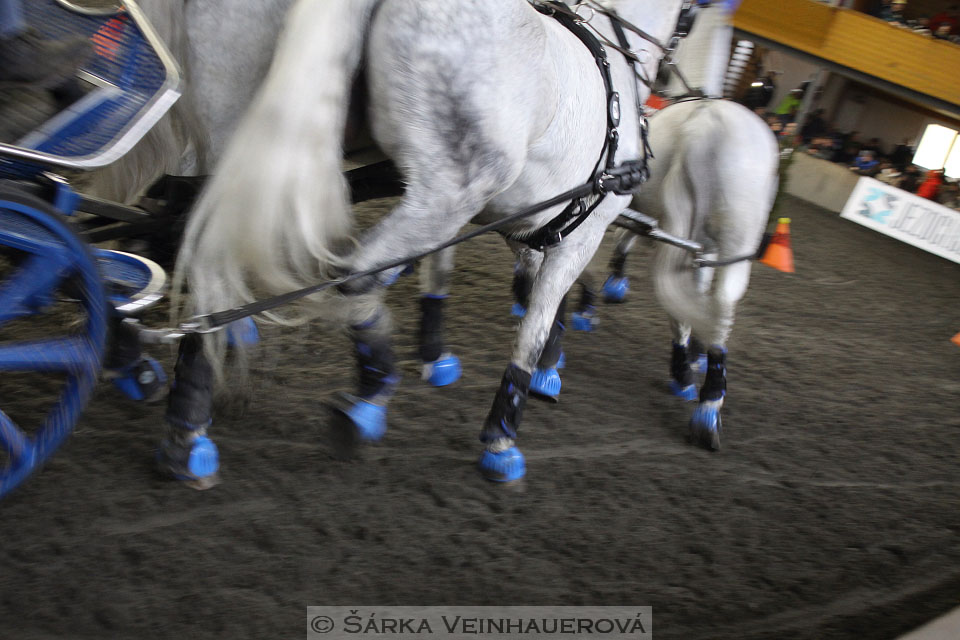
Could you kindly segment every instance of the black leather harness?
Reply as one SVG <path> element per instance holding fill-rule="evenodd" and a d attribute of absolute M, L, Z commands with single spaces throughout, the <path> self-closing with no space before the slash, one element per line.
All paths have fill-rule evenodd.
<path fill-rule="evenodd" d="M 607 130 L 600 156 L 588 180 L 593 186 L 592 195 L 599 196 L 592 204 L 587 205 L 587 195 L 574 200 L 559 214 L 543 227 L 520 241 L 537 250 L 556 245 L 583 223 L 602 201 L 604 196 L 611 191 L 618 195 L 634 194 L 648 177 L 648 159 L 653 157 L 648 144 L 646 127 L 639 112 L 643 150 L 643 158 L 635 160 L 629 160 L 617 165 L 616 156 L 619 140 L 618 128 L 621 114 L 620 96 L 613 88 L 610 66 L 605 49 L 598 39 L 576 19 L 571 11 L 560 2 L 550 1 L 534 5 L 539 12 L 554 18 L 580 40 L 593 56 L 600 71 L 607 97 Z M 627 41 L 621 26 L 615 18 L 610 16 L 617 37 L 622 47 L 627 48 Z M 604 159 L 606 153 L 606 159 L 602 171 L 600 166 Z"/>

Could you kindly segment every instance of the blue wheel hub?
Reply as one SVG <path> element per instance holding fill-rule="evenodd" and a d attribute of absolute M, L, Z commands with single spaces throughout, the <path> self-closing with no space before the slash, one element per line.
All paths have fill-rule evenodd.
<path fill-rule="evenodd" d="M 478 469 L 486 479 L 496 482 L 510 482 L 518 480 L 524 477 L 526 473 L 525 457 L 515 445 L 501 451 L 495 452 L 485 448 L 478 461 Z"/>
<path fill-rule="evenodd" d="M 603 284 L 602 291 L 605 302 L 610 303 L 620 303 L 624 301 L 629 291 L 629 281 L 626 276 L 618 277 L 611 274 Z"/>
<path fill-rule="evenodd" d="M 145 356 L 136 363 L 115 372 L 111 376 L 114 386 L 130 399 L 150 403 L 156 402 L 162 399 L 166 394 L 167 377 L 160 363 L 151 357 Z"/>
<path fill-rule="evenodd" d="M 433 362 L 424 362 L 422 378 L 434 387 L 440 387 L 449 385 L 459 380 L 462 374 L 462 370 L 461 363 L 458 357 L 450 353 L 446 353 Z"/>

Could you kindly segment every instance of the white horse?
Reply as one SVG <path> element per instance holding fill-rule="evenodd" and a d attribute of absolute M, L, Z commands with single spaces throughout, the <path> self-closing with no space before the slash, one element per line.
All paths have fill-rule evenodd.
<path fill-rule="evenodd" d="M 299 0 L 290 13 L 269 73 L 191 217 L 177 270 L 189 283 L 191 308 L 202 313 L 228 308 L 267 295 L 314 284 L 319 278 L 375 268 L 444 244 L 469 222 L 490 223 L 595 179 L 595 167 L 603 167 L 610 121 L 619 115 L 617 161 L 642 158 L 639 112 L 635 107 L 648 96 L 626 57 L 608 47 L 610 77 L 623 107 L 614 112 L 596 59 L 578 38 L 551 17 L 539 13 L 525 0 L 500 0 L 478 3 L 461 0 Z M 581 226 L 545 251 L 512 356 L 480 436 L 485 445 L 479 466 L 490 480 L 513 480 L 525 474 L 524 460 L 514 443 L 530 381 L 560 301 L 594 253 L 607 226 L 629 204 L 629 196 L 606 193 Z M 342 398 L 341 406 L 357 439 L 377 439 L 384 433 L 386 402 L 395 384 L 387 311 L 382 305 L 382 286 L 395 274 L 383 273 L 342 287 L 345 298 L 311 300 L 319 309 L 338 307 L 350 325 L 362 370 L 358 395 Z M 351 81 L 364 61 L 373 138 L 401 171 L 407 189 L 399 204 L 350 250 L 351 215 L 341 169 L 341 148 Z M 590 24 L 607 42 L 619 42 L 610 16 L 623 18 L 628 48 L 639 58 L 636 71 L 653 78 L 663 43 L 672 33 L 683 3 L 679 0 L 611 0 L 595 4 Z M 503 232 L 520 241 L 537 232 L 566 208 L 562 203 L 510 224 Z M 205 426 L 190 422 L 175 439 L 188 459 Z M 171 468 L 188 477 L 200 477 L 176 451 L 170 450 Z M 196 349 L 190 360 L 202 369 L 205 355 Z"/>
<path fill-rule="evenodd" d="M 651 178 L 642 192 L 633 198 L 632 208 L 659 219 L 664 231 L 705 246 L 707 257 L 718 262 L 753 255 L 759 247 L 777 189 L 779 158 L 777 141 L 764 121 L 747 108 L 729 101 L 709 99 L 676 103 L 650 117 L 651 145 L 657 158 L 651 163 Z M 691 438 L 712 449 L 719 449 L 720 411 L 726 391 L 726 344 L 733 325 L 736 306 L 748 287 L 752 263 L 748 259 L 717 267 L 694 268 L 692 253 L 662 243 L 657 250 L 651 273 L 658 298 L 671 317 L 673 348 L 671 363 L 671 391 L 688 401 L 698 398 L 691 362 L 697 361 L 701 348 L 689 349 L 691 335 L 707 347 L 706 378 L 699 392 L 699 403 L 690 422 Z M 628 288 L 624 267 L 626 256 L 638 238 L 629 232 L 620 239 L 611 262 L 615 272 L 604 283 L 604 296 L 611 301 L 621 301 Z"/>

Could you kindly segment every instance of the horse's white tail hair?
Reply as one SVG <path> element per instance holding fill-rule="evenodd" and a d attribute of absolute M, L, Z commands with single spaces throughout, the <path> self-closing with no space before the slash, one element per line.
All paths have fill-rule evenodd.
<path fill-rule="evenodd" d="M 754 146 L 748 162 L 744 162 L 742 144 L 730 145 L 728 140 L 732 134 L 726 122 L 716 121 L 713 135 L 697 141 L 700 154 L 677 153 L 673 160 L 678 164 L 671 168 L 662 185 L 662 198 L 666 216 L 671 222 L 669 231 L 682 237 L 702 242 L 706 239 L 705 229 L 712 220 L 717 225 L 727 224 L 726 220 L 738 219 L 738 227 L 722 233 L 728 240 L 721 249 L 720 259 L 740 257 L 729 252 L 748 252 L 759 245 L 776 190 L 777 150 L 771 136 L 769 148 Z M 690 253 L 678 248 L 663 244 L 658 247 L 654 261 L 654 281 L 656 294 L 664 309 L 675 319 L 690 326 L 694 334 L 704 340 L 711 340 L 718 327 L 719 320 L 711 292 L 702 290 Z M 736 216 L 723 215 L 725 211 L 738 211 Z M 759 134 L 766 134 L 765 124 Z"/>
<path fill-rule="evenodd" d="M 335 249 L 349 234 L 352 219 L 346 182 L 342 174 L 342 143 L 352 79 L 359 65 L 368 24 L 377 0 L 299 0 L 289 12 L 269 73 L 220 160 L 216 172 L 190 217 L 175 272 L 174 285 L 188 283 L 192 311 L 204 313 L 233 307 L 253 300 L 255 296 L 272 295 L 308 286 L 329 275 L 329 268 L 339 264 Z M 276 321 L 294 323 L 287 314 Z"/>
<path fill-rule="evenodd" d="M 119 160 L 105 168 L 92 173 L 85 189 L 94 195 L 118 202 L 133 203 L 157 179 L 164 174 L 181 175 L 203 167 L 207 142 L 193 109 L 189 95 L 184 95 L 172 108 L 144 137 L 139 143 Z M 139 4 L 151 26 L 179 63 L 185 76 L 190 77 L 187 66 L 188 50 L 183 0 L 142 0 Z"/>

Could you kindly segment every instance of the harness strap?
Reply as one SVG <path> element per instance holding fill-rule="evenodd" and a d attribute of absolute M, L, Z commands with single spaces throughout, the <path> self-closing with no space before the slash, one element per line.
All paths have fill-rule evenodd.
<path fill-rule="evenodd" d="M 614 191 L 621 194 L 630 176 L 639 178 L 638 185 L 646 179 L 645 161 L 630 161 L 634 163 L 642 163 L 644 169 L 624 172 L 616 164 L 616 154 L 619 144 L 619 133 L 617 128 L 620 122 L 621 110 L 619 93 L 614 90 L 610 67 L 605 48 L 593 34 L 581 24 L 579 16 L 562 3 L 551 0 L 543 4 L 534 5 L 539 12 L 554 18 L 580 40 L 593 56 L 601 74 L 607 99 L 607 133 L 601 153 L 587 183 L 594 186 L 591 194 L 602 196 L 588 206 L 584 196 L 573 201 L 546 225 L 520 241 L 538 251 L 560 243 L 564 237 L 580 226 L 599 205 L 610 186 L 615 186 Z M 598 169 L 606 153 L 605 171 L 601 173 Z M 621 29 L 618 35 L 626 44 L 626 39 Z M 616 20 L 610 17 L 615 29 L 619 26 Z M 623 163 L 626 168 L 631 163 Z"/>

